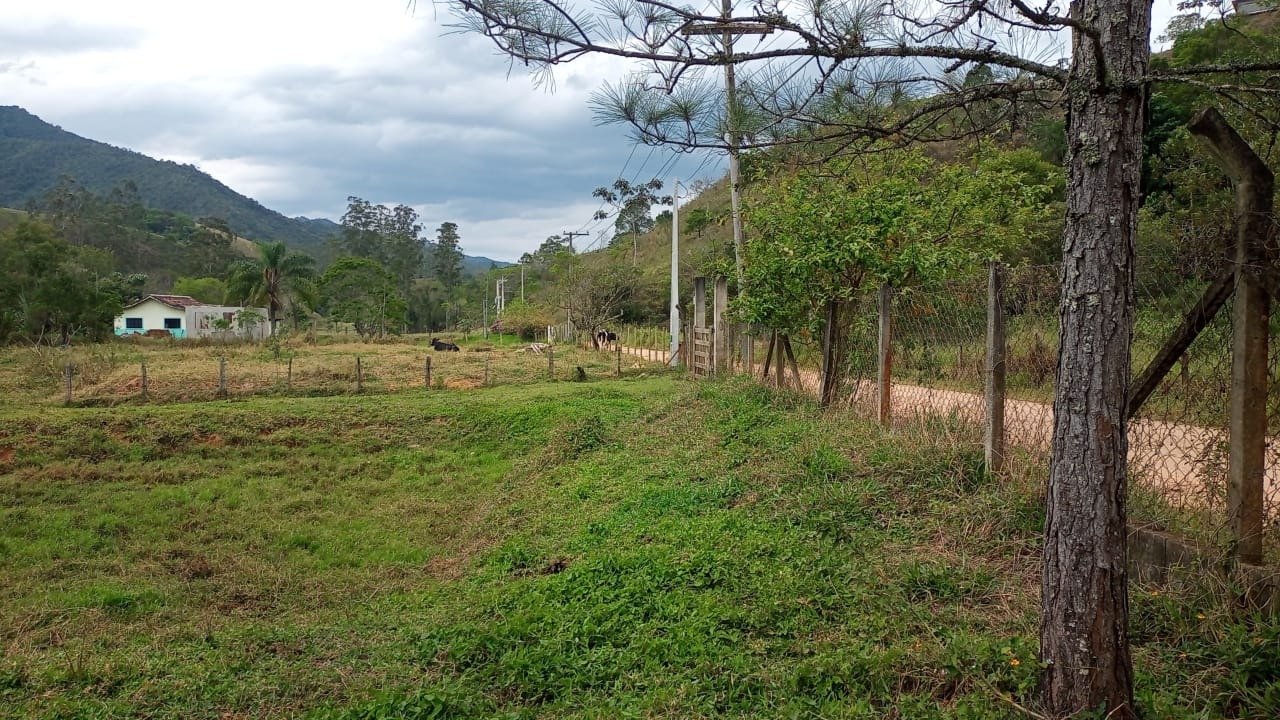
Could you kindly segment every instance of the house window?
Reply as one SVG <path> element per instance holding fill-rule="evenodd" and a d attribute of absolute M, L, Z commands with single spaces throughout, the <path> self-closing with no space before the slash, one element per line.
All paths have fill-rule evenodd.
<path fill-rule="evenodd" d="M 139 317 L 125 317 L 125 325 L 126 329 L 143 329 L 143 318 Z"/>
<path fill-rule="evenodd" d="M 181 318 L 164 318 L 164 329 L 181 329 Z"/>

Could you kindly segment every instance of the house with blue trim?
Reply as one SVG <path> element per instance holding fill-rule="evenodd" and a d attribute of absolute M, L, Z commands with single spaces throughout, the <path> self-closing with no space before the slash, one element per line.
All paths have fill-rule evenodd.
<path fill-rule="evenodd" d="M 149 335 L 166 334 L 175 338 L 218 337 L 264 340 L 269 332 L 266 321 L 267 312 L 266 308 L 251 308 L 207 304 L 189 296 L 152 294 L 126 306 L 115 320 L 115 334 L 119 336 L 137 334 Z"/>

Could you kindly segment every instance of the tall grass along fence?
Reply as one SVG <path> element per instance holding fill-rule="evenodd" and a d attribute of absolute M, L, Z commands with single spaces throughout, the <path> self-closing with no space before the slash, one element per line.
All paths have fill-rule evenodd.
<path fill-rule="evenodd" d="M 650 365 L 641 358 L 627 356 L 625 363 L 617 351 L 600 352 L 574 345 L 463 343 L 461 352 L 437 352 L 418 342 L 374 344 L 346 343 L 290 346 L 277 353 L 263 346 L 247 344 L 215 345 L 158 340 L 57 348 L 9 348 L 0 359 L 0 390 L 11 404 L 107 405 L 149 402 L 186 402 L 273 395 L 336 395 L 360 393 L 389 393 L 415 389 L 454 390 L 555 380 L 576 381 L 619 377 Z M 654 351 L 653 364 L 666 361 Z"/>
<path fill-rule="evenodd" d="M 984 445 L 993 468 L 1047 463 L 1052 438 L 1054 390 L 1058 353 L 1060 265 L 999 268 L 958 278 L 933 288 L 877 288 L 846 307 L 837 337 L 842 343 L 839 363 L 826 384 L 829 401 L 871 414 L 885 424 L 922 423 L 956 443 Z M 1133 526 L 1170 532 L 1240 557 L 1241 527 L 1232 516 L 1261 517 L 1253 532 L 1262 541 L 1247 562 L 1276 561 L 1280 544 L 1280 449 L 1273 440 L 1280 431 L 1280 349 L 1273 344 L 1266 358 L 1266 430 L 1236 440 L 1263 444 L 1265 470 L 1261 496 L 1231 490 L 1232 319 L 1229 302 L 1208 317 L 1198 317 L 1198 331 L 1180 345 L 1170 340 L 1186 333 L 1186 320 L 1200 314 L 1221 273 L 1202 268 L 1170 267 L 1188 261 L 1171 255 L 1140 258 L 1133 346 L 1133 386 L 1137 392 L 1153 362 L 1170 368 L 1147 383 L 1149 392 L 1132 410 L 1129 432 L 1130 514 Z M 824 397 L 822 337 L 790 336 L 784 349 L 773 333 L 757 328 L 739 328 L 725 341 L 728 352 L 723 369 L 750 373 L 767 382 Z M 988 356 L 1002 360 L 1002 373 L 989 372 Z M 1280 338 L 1280 320 L 1270 319 L 1270 334 Z"/>

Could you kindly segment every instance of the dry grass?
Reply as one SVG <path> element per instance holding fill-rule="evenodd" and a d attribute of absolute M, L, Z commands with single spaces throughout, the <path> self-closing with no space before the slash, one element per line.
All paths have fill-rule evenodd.
<path fill-rule="evenodd" d="M 138 338 L 68 348 L 14 347 L 0 352 L 0 395 L 15 405 L 58 405 L 66 402 L 65 369 L 69 362 L 73 369 L 71 395 L 74 404 L 94 405 L 148 402 L 164 403 L 211 400 L 226 397 L 274 395 L 329 395 L 355 393 L 391 393 L 425 387 L 429 360 L 431 387 L 438 389 L 465 390 L 486 386 L 531 383 L 548 379 L 569 380 L 577 378 L 580 366 L 589 380 L 619 374 L 616 355 L 568 345 L 555 346 L 553 360 L 507 338 L 460 340 L 463 352 L 433 352 L 426 337 L 412 336 L 379 343 L 361 343 L 348 336 L 330 336 L 311 343 L 298 338 L 283 341 L 278 348 L 256 344 L 144 339 Z M 620 372 L 633 375 L 661 368 L 661 364 L 628 357 Z M 220 366 L 225 357 L 225 382 L 220 385 Z M 145 396 L 142 375 L 146 367 Z"/>

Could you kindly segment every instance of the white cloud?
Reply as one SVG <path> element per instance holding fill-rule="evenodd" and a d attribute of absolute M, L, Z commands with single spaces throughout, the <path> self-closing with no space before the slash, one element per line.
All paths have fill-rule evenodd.
<path fill-rule="evenodd" d="M 586 100 L 606 79 L 621 77 L 629 67 L 617 59 L 585 58 L 556 71 L 555 93 L 535 86 L 520 65 L 513 68 L 484 38 L 446 33 L 447 18 L 422 2 L 412 11 L 403 0 L 230 0 L 201 4 L 154 0 L 61 0 L 55 3 L 0 4 L 0 96 L 71 132 L 164 159 L 193 164 L 239 192 L 285 214 L 337 218 L 344 212 L 348 195 L 421 207 L 424 224 L 432 229 L 445 219 L 459 224 L 466 252 L 513 261 L 552 234 L 586 225 L 596 207 L 590 191 L 615 179 L 633 150 L 624 127 L 596 127 Z M 654 173 L 662 162 L 654 160 L 643 171 Z M 703 160 L 685 157 L 686 169 Z M 632 162 L 627 176 L 639 171 L 639 162 Z"/>

